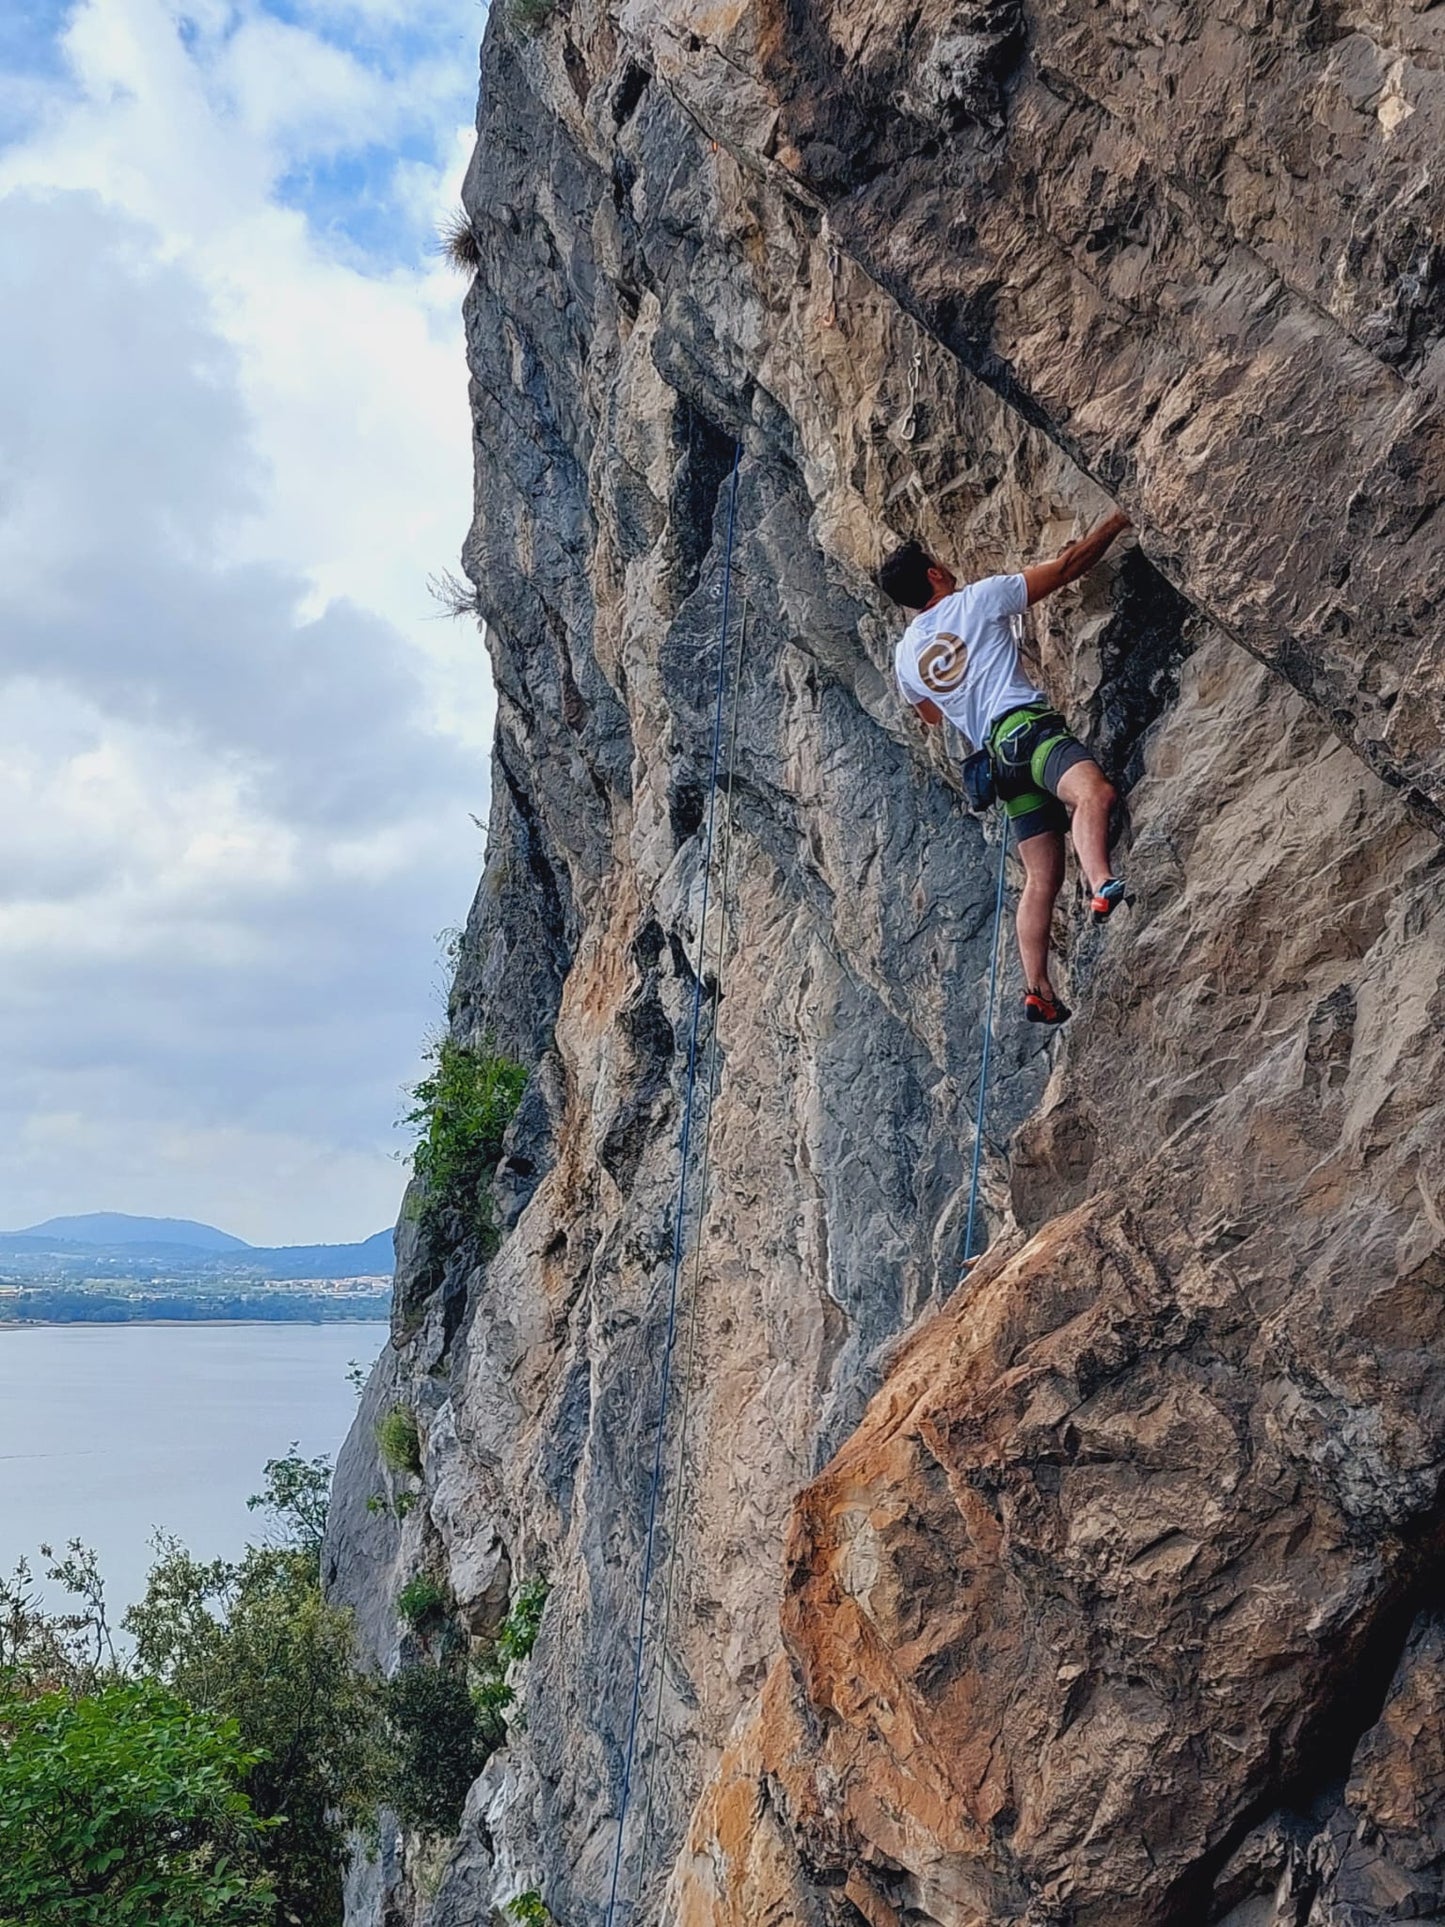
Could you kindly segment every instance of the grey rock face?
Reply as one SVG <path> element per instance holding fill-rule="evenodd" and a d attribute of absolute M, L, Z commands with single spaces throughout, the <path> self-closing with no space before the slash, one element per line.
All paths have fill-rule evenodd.
<path fill-rule="evenodd" d="M 461 1224 L 403 1218 L 393 1340 L 340 1465 L 328 1568 L 379 1665 L 397 1663 L 396 1590 L 422 1564 L 448 1574 L 467 1632 L 484 1640 L 521 1580 L 545 1570 L 552 1589 L 510 1739 L 477 1783 L 448 1852 L 397 1839 L 352 1881 L 351 1927 L 470 1927 L 534 1886 L 566 1927 L 603 1920 L 620 1802 L 653 1447 L 670 1310 L 690 1062 L 698 1070 L 641 1739 L 622 1872 L 627 1921 L 727 1922 L 1364 1921 L 1434 1904 L 1436 1804 L 1407 1733 L 1438 1666 L 1425 1617 L 1377 1719 L 1339 1722 L 1332 1783 L 1292 1806 L 1291 1761 L 1339 1675 L 1314 1652 L 1257 1695 L 1246 1765 L 1220 1743 L 1157 1868 L 1140 1823 L 1167 1723 L 1089 1644 L 1144 1645 L 1188 1591 L 1188 1564 L 1132 1543 L 1146 1506 L 1088 1487 L 1105 1460 L 1178 1479 L 1219 1568 L 1289 1546 L 1296 1502 L 1318 1547 L 1340 1650 L 1380 1652 L 1393 1584 L 1423 1611 L 1418 1562 L 1391 1549 L 1435 1504 L 1433 1326 L 1419 1296 L 1437 1251 L 1428 1064 L 1434 845 L 1352 755 L 1428 800 L 1440 790 L 1430 623 L 1441 573 L 1427 388 L 1439 329 L 1409 184 L 1433 98 L 1426 15 L 1336 34 L 1249 23 L 1188 5 L 1165 33 L 1139 8 L 964 6 L 701 7 L 633 0 L 619 14 L 576 0 L 528 34 L 496 16 L 466 197 L 483 260 L 466 305 L 478 486 L 464 560 L 487 620 L 499 705 L 487 867 L 465 932 L 449 1017 L 460 1042 L 490 1040 L 534 1067 L 494 1188 L 502 1243 L 492 1254 Z M 1142 513 L 1147 537 L 1037 622 L 1030 643 L 1048 687 L 1130 790 L 1136 919 L 1101 939 L 1067 897 L 1057 930 L 1078 1034 L 1053 1043 L 1020 1025 L 1008 974 L 986 1138 L 984 1296 L 958 1296 L 996 848 L 963 807 L 946 750 L 901 715 L 889 675 L 895 624 L 868 579 L 891 542 L 914 532 L 976 575 L 1049 554 L 1106 504 L 1085 466 Z M 965 1607 L 998 1587 L 1039 1640 L 1009 1661 L 1030 1691 L 1070 1648 L 1061 1734 L 1078 1725 L 1080 1759 L 1054 1767 L 1047 1706 L 1003 1707 L 985 1759 L 976 1712 L 917 1729 L 975 1790 L 933 1802 L 891 1758 L 894 1711 L 973 1691 Z M 1335 1199 L 1422 1331 L 1410 1362 L 1327 1371 L 1357 1340 L 1334 1312 L 1313 1215 Z M 1252 1537 L 1210 1482 L 1230 1457 L 1201 1396 L 1141 1443 L 1184 1344 L 1227 1351 L 1230 1428 L 1260 1427 L 1271 1523 Z M 1013 1540 L 949 1539 L 1005 1478 L 991 1463 L 919 1446 L 913 1486 L 891 1456 L 925 1359 L 957 1440 L 983 1438 L 1025 1492 Z M 1329 151 L 1371 181 L 1347 247 L 1332 238 L 1321 156 L 1276 164 L 1292 101 L 1309 84 L 1329 91 Z M 375 1511 L 374 1421 L 395 1402 L 417 1413 L 424 1451 L 418 1505 L 402 1520 Z M 1415 1059 L 1398 1125 L 1361 1122 L 1385 1097 L 1357 1042 L 1380 1052 L 1392 1010 Z M 1119 1823 L 1071 1833 L 1067 1773 L 1116 1788 Z M 1204 1759 L 1206 1740 L 1179 1710 L 1169 1759 Z M 858 1661 L 863 1596 L 891 1667 Z M 710 781 L 721 648 L 725 782 Z M 1247 68 L 1260 125 L 1242 123 L 1229 83 Z M 1065 1391 L 1104 1428 L 1085 1450 Z M 1225 1313 L 1247 1289 L 1265 1340 Z M 1386 155 L 1358 116 L 1407 130 Z M 1419 1131 L 1418 1157 L 1370 1147 Z"/>

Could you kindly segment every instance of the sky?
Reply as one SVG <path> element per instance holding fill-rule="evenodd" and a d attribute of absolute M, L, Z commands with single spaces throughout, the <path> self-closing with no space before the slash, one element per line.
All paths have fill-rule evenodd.
<path fill-rule="evenodd" d="M 470 151 L 483 11 L 476 0 L 4 0 L 0 29 L 0 1230 L 63 1213 L 109 1210 L 203 1219 L 259 1244 L 354 1240 L 394 1221 L 405 1174 L 396 1120 L 442 1014 L 444 933 L 464 920 L 480 866 L 492 703 L 481 637 L 438 613 L 426 581 L 455 564 L 471 506 L 470 441 L 457 281 L 435 249 Z"/>

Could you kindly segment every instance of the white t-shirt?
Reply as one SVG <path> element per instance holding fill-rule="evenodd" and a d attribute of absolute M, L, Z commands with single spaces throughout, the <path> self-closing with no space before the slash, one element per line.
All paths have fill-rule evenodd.
<path fill-rule="evenodd" d="M 895 672 L 901 690 L 910 704 L 930 699 L 976 748 L 984 747 L 989 726 L 1013 709 L 1048 700 L 1023 674 L 1011 620 L 1027 610 L 1027 585 L 1022 574 L 993 576 L 967 585 L 913 618 L 896 647 Z"/>

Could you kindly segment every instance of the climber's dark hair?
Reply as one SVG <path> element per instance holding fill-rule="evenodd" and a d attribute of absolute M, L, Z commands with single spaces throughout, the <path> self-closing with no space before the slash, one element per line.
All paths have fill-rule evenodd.
<path fill-rule="evenodd" d="M 913 540 L 902 545 L 886 557 L 877 574 L 878 586 L 892 601 L 908 609 L 921 610 L 927 605 L 934 592 L 928 578 L 929 569 L 937 566 L 935 558 L 917 541 Z"/>

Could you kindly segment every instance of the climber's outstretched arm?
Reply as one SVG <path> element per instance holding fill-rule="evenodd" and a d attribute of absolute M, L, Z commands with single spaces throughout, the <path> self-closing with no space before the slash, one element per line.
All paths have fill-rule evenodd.
<path fill-rule="evenodd" d="M 1022 570 L 1027 589 L 1029 606 L 1084 576 L 1096 565 L 1116 537 L 1131 526 L 1128 516 L 1116 511 L 1082 538 L 1069 544 L 1054 560 Z"/>
<path fill-rule="evenodd" d="M 943 712 L 930 699 L 925 699 L 912 705 L 919 719 L 927 726 L 940 726 L 944 720 Z"/>

